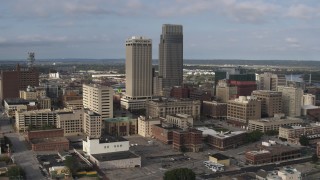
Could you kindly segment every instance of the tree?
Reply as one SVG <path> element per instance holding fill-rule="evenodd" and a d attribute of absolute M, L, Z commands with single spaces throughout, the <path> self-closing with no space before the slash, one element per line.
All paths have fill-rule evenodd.
<path fill-rule="evenodd" d="M 10 179 L 21 179 L 19 178 L 23 179 L 25 177 L 25 173 L 23 169 L 19 166 L 12 166 L 10 167 L 9 168 L 7 174 Z"/>
<path fill-rule="evenodd" d="M 251 132 L 246 134 L 245 142 L 248 143 L 250 143 L 255 142 L 260 140 L 263 135 L 263 134 L 262 132 L 258 130 L 255 130 Z"/>
<path fill-rule="evenodd" d="M 279 131 L 275 130 L 269 130 L 264 133 L 268 136 L 274 136 L 279 134 Z"/>
<path fill-rule="evenodd" d="M 309 145 L 309 141 L 307 137 L 307 136 L 304 135 L 300 137 L 299 140 L 300 144 L 303 146 L 308 146 Z"/>
<path fill-rule="evenodd" d="M 312 158 L 312 162 L 315 163 L 319 160 L 319 159 L 317 155 L 318 154 L 313 154 Z"/>
<path fill-rule="evenodd" d="M 191 169 L 185 168 L 177 168 L 179 169 L 174 169 L 166 172 L 164 175 L 163 179 L 166 180 L 195 180 L 196 175 L 195 174 Z"/>
<path fill-rule="evenodd" d="M 76 174 L 79 169 L 79 165 L 77 160 L 72 156 L 67 156 L 65 162 L 64 160 L 65 166 L 69 168 L 71 173 L 74 175 Z"/>

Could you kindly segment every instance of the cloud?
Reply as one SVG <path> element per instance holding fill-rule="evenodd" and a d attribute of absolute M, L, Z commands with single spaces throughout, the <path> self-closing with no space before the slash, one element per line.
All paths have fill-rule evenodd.
<path fill-rule="evenodd" d="M 289 37 L 285 38 L 285 42 L 289 45 L 289 47 L 297 48 L 302 46 L 301 45 L 298 39 L 292 37 Z"/>
<path fill-rule="evenodd" d="M 320 8 L 318 8 L 307 6 L 303 4 L 296 4 L 298 5 L 294 5 L 290 6 L 286 14 L 284 14 L 288 17 L 296 18 L 301 19 L 309 19 L 314 17 L 319 16 L 320 12 Z"/>

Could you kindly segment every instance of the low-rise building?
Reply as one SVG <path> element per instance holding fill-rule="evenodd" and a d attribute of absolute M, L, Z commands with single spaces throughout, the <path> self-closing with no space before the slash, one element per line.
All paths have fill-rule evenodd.
<path fill-rule="evenodd" d="M 111 135 L 116 136 L 125 136 L 137 134 L 138 130 L 138 122 L 137 118 L 127 117 L 114 117 L 116 118 L 111 118 L 103 119 L 103 122 L 105 126 L 105 132 Z"/>
<path fill-rule="evenodd" d="M 16 111 L 15 114 L 15 124 L 18 131 L 25 131 L 29 129 L 30 128 L 41 128 L 45 126 L 55 126 L 56 124 L 56 114 L 55 112 L 50 110 L 51 109 L 47 109 L 45 110 L 23 111 Z"/>
<path fill-rule="evenodd" d="M 183 151 L 183 152 L 187 151 L 192 152 L 197 152 L 202 151 L 203 147 L 202 138 L 202 131 L 201 131 L 194 129 L 190 129 L 186 130 L 174 130 L 173 133 L 173 148 L 176 150 Z"/>
<path fill-rule="evenodd" d="M 81 109 L 83 109 L 83 100 L 81 99 L 77 100 L 73 100 L 65 101 L 64 104 L 65 108 L 76 110 Z"/>
<path fill-rule="evenodd" d="M 90 110 L 85 110 L 83 115 L 84 123 L 83 130 L 84 128 L 84 134 L 85 132 L 87 136 L 91 138 L 100 138 L 101 134 L 102 124 L 101 115 L 94 112 Z"/>
<path fill-rule="evenodd" d="M 46 130 L 36 130 L 28 131 L 27 134 L 26 138 L 28 142 L 29 141 L 32 139 L 39 138 L 48 138 L 59 137 L 63 137 L 64 135 L 64 130 L 62 129 L 50 129 Z"/>
<path fill-rule="evenodd" d="M 127 139 L 120 137 L 109 136 L 105 136 L 98 139 L 92 139 L 88 137 L 87 138 L 86 140 L 83 140 L 83 151 L 90 155 L 93 154 L 114 153 L 112 152 L 128 151 L 129 149 L 129 142 Z"/>
<path fill-rule="evenodd" d="M 217 153 L 209 156 L 209 161 L 220 164 L 223 164 L 225 166 L 230 166 L 230 158 L 227 156 L 220 153 Z"/>
<path fill-rule="evenodd" d="M 31 101 L 20 98 L 6 98 L 8 99 L 4 99 L 4 108 L 6 115 L 10 117 L 14 117 L 15 116 L 15 112 L 21 110 L 26 110 L 28 109 L 27 106 L 30 105 L 30 102 Z"/>
<path fill-rule="evenodd" d="M 302 180 L 301 172 L 296 169 L 295 168 L 286 166 L 287 167 L 284 167 L 278 171 L 278 177 L 279 175 L 282 179 L 283 180 Z"/>
<path fill-rule="evenodd" d="M 215 130 L 207 128 L 196 128 L 199 130 L 203 132 L 203 134 L 205 137 L 209 146 L 220 150 L 224 150 L 232 148 L 236 148 L 236 147 L 245 143 L 246 131 L 240 131 L 230 132 L 232 131 L 224 132 L 216 132 Z"/>
<path fill-rule="evenodd" d="M 144 137 L 151 137 L 152 135 L 152 131 L 154 123 L 155 124 L 159 124 L 161 123 L 161 119 L 159 118 L 147 118 L 144 116 L 139 116 L 138 119 L 138 134 Z"/>
<path fill-rule="evenodd" d="M 182 129 L 187 129 L 191 127 L 193 127 L 193 117 L 191 115 L 185 114 L 177 114 L 173 115 L 167 115 L 165 119 L 165 122 L 172 124 L 174 125 L 172 126 Z"/>
<path fill-rule="evenodd" d="M 53 137 L 49 138 L 35 138 L 30 140 L 31 146 L 33 151 L 68 151 L 69 149 L 69 141 L 67 138 L 63 137 Z"/>
<path fill-rule="evenodd" d="M 177 129 L 175 128 L 174 128 L 172 124 L 169 124 L 163 123 L 161 124 L 156 124 L 152 126 L 152 136 L 156 139 L 164 143 L 165 144 L 172 144 L 173 138 L 173 130 Z"/>
<path fill-rule="evenodd" d="M 302 126 L 303 125 L 295 126 L 284 126 L 279 128 L 279 138 L 282 138 L 287 140 L 288 142 L 293 143 L 299 143 L 299 138 L 303 135 L 307 136 L 310 139 L 319 139 L 320 137 L 320 123 L 316 122 L 318 123 L 311 123 L 310 125 L 306 125 Z"/>
<path fill-rule="evenodd" d="M 284 117 L 284 114 L 276 114 L 275 117 L 271 118 L 266 118 L 255 120 L 249 120 L 248 125 L 248 130 L 252 131 L 257 130 L 264 132 L 272 130 L 274 130 L 278 131 L 281 126 L 294 126 L 299 125 L 304 123 L 304 121 L 302 119 L 298 118 L 288 117 Z"/>
<path fill-rule="evenodd" d="M 267 145 L 261 145 L 257 147 L 258 148 L 246 152 L 245 155 L 246 161 L 247 163 L 257 165 L 257 164 L 270 163 L 288 160 L 297 158 L 301 157 L 301 152 L 300 148 L 287 146 L 278 144 L 273 144 L 275 145 L 271 145 L 265 146 Z"/>

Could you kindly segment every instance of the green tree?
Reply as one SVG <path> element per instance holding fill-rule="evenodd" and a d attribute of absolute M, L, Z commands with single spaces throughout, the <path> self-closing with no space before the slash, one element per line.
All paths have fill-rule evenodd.
<path fill-rule="evenodd" d="M 280 133 L 276 130 L 269 130 L 264 133 L 268 136 L 274 136 L 279 134 Z"/>
<path fill-rule="evenodd" d="M 76 174 L 79 169 L 79 165 L 77 160 L 72 156 L 67 156 L 65 162 L 64 160 L 65 166 L 69 168 L 71 173 L 74 175 Z"/>
<path fill-rule="evenodd" d="M 166 180 L 195 180 L 196 175 L 195 174 L 191 169 L 185 168 L 177 168 L 179 169 L 174 169 L 166 172 L 164 175 L 163 179 Z"/>
<path fill-rule="evenodd" d="M 307 136 L 304 135 L 300 137 L 299 140 L 300 144 L 303 146 L 308 146 L 309 145 L 309 141 L 307 137 Z"/>
<path fill-rule="evenodd" d="M 258 130 L 254 130 L 254 131 L 247 133 L 246 136 L 245 141 L 246 143 L 250 143 L 255 142 L 260 140 L 263 135 L 263 134 L 262 132 Z"/>
<path fill-rule="evenodd" d="M 13 166 L 9 167 L 7 174 L 9 178 L 10 179 L 23 179 L 25 177 L 25 173 L 23 169 L 19 166 Z"/>
<path fill-rule="evenodd" d="M 317 155 L 318 154 L 313 154 L 312 158 L 312 162 L 315 163 L 319 160 L 319 159 Z"/>

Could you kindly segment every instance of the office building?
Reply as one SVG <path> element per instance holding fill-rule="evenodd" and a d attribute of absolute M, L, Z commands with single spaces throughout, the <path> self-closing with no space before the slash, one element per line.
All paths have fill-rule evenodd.
<path fill-rule="evenodd" d="M 228 83 L 228 80 L 224 79 L 219 81 L 218 84 L 216 88 L 216 96 L 219 101 L 225 103 L 236 98 L 237 98 L 237 87 Z"/>
<path fill-rule="evenodd" d="M 189 129 L 187 130 L 174 130 L 173 133 L 173 149 L 184 152 L 186 151 L 191 152 L 197 152 L 202 151 L 203 147 L 202 138 L 202 131 L 195 129 Z"/>
<path fill-rule="evenodd" d="M 303 94 L 302 99 L 302 106 L 311 105 L 315 106 L 316 102 L 316 96 L 312 94 Z"/>
<path fill-rule="evenodd" d="M 268 90 L 275 91 L 277 90 L 277 86 L 285 86 L 286 84 L 286 79 L 284 75 L 279 75 L 268 72 L 265 72 L 265 73 L 257 75 L 257 85 L 259 90 Z"/>
<path fill-rule="evenodd" d="M 113 136 L 128 136 L 133 135 L 138 133 L 138 122 L 137 118 L 129 117 L 116 117 L 114 118 L 108 118 L 103 120 L 105 132 Z"/>
<path fill-rule="evenodd" d="M 294 117 L 297 116 L 301 116 L 301 103 L 303 94 L 303 90 L 300 88 L 290 87 L 278 86 L 278 90 L 276 91 L 282 92 L 282 111 L 288 116 Z"/>
<path fill-rule="evenodd" d="M 87 108 L 96 113 L 100 115 L 102 120 L 108 118 L 112 118 L 113 116 L 113 90 L 111 87 L 99 85 L 85 84 L 83 84 L 83 104 L 84 108 Z"/>
<path fill-rule="evenodd" d="M 227 118 L 227 103 L 220 103 L 216 101 L 203 101 L 202 110 L 202 114 L 208 117 L 210 117 L 217 120 L 226 120 Z"/>
<path fill-rule="evenodd" d="M 181 99 L 180 100 L 174 99 L 160 99 L 158 100 L 151 100 L 147 101 L 146 106 L 146 116 L 149 117 L 149 116 L 154 117 L 161 117 L 165 118 L 167 114 L 168 115 L 172 115 L 174 114 L 181 113 L 191 115 L 194 119 L 195 120 L 199 120 L 200 118 L 200 102 L 199 100 Z"/>
<path fill-rule="evenodd" d="M 261 116 L 264 117 L 273 117 L 274 115 L 282 112 L 282 94 L 281 92 L 265 90 L 256 90 L 252 92 L 252 96 L 257 98 L 257 99 L 261 101 Z"/>
<path fill-rule="evenodd" d="M 248 120 L 260 119 L 261 117 L 261 101 L 254 97 L 252 97 L 240 96 L 240 97 L 234 100 L 229 100 L 227 104 L 227 117 L 228 121 L 237 125 L 246 126 L 248 122 Z"/>
<path fill-rule="evenodd" d="M 161 123 L 161 119 L 159 118 L 147 118 L 144 116 L 139 116 L 138 119 L 138 134 L 144 137 L 151 137 L 152 135 L 152 128 L 154 124 L 159 124 Z"/>
<path fill-rule="evenodd" d="M 308 137 L 309 141 L 309 142 L 311 145 L 314 138 L 316 140 L 320 138 L 320 123 L 311 123 L 313 124 L 302 126 L 304 125 L 292 126 L 284 126 L 279 128 L 279 138 L 286 139 L 288 142 L 296 144 L 299 144 L 299 138 L 304 135 Z"/>
<path fill-rule="evenodd" d="M 301 172 L 294 168 L 289 166 L 286 166 L 282 168 L 278 171 L 278 176 L 282 178 L 282 180 L 302 180 L 302 176 Z"/>
<path fill-rule="evenodd" d="M 39 84 L 39 72 L 33 67 L 27 68 L 23 68 L 18 64 L 15 71 L 1 71 L 0 78 L 0 100 L 2 101 L 7 98 L 18 98 L 19 96 L 19 92 L 20 90 L 24 90 L 29 86 L 38 86 Z"/>
<path fill-rule="evenodd" d="M 84 122 L 83 130 L 84 128 L 84 133 L 90 138 L 99 138 L 101 137 L 101 133 L 102 125 L 101 115 L 94 112 L 90 110 L 85 110 L 83 116 Z"/>
<path fill-rule="evenodd" d="M 146 99 L 150 99 L 152 95 L 152 77 L 153 79 L 152 72 L 152 43 L 151 39 L 139 36 L 134 36 L 127 40 L 126 43 L 126 91 L 125 95 L 121 100 L 121 106 L 127 109 L 132 110 L 145 109 L 145 103 Z"/>
<path fill-rule="evenodd" d="M 68 111 L 62 112 L 57 112 L 56 119 L 56 127 L 59 128 L 63 129 L 65 137 L 66 136 L 74 136 L 79 135 L 83 133 L 83 111 L 81 110 L 72 110 Z"/>
<path fill-rule="evenodd" d="M 170 89 L 174 86 L 181 86 L 183 82 L 183 29 L 182 25 L 164 24 L 162 27 L 162 33 L 160 37 L 159 50 L 159 75 L 162 79 L 162 88 L 166 89 Z"/>
<path fill-rule="evenodd" d="M 175 127 L 178 128 L 185 130 L 189 128 L 193 127 L 193 117 L 191 115 L 185 114 L 176 114 L 172 115 L 166 115 L 166 119 L 165 117 L 164 122 L 171 124 Z"/>

